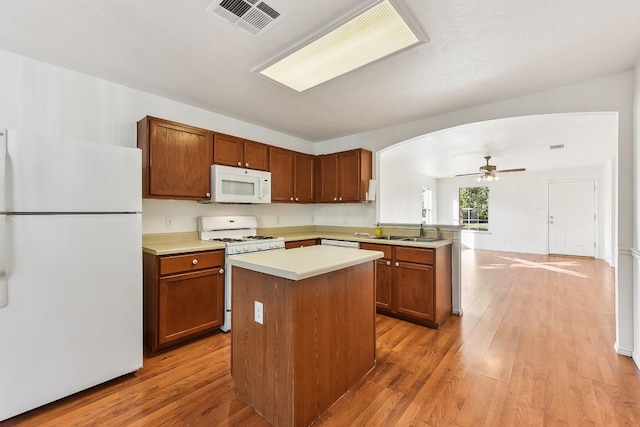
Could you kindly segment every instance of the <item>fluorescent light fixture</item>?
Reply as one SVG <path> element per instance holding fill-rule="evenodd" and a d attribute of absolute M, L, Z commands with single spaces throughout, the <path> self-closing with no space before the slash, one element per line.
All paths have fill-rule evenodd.
<path fill-rule="evenodd" d="M 361 67 L 426 40 L 425 35 L 418 36 L 418 30 L 411 27 L 389 0 L 375 2 L 371 7 L 337 27 L 315 38 L 309 43 L 278 60 L 258 69 L 259 73 L 279 83 L 299 92 L 304 91 Z"/>

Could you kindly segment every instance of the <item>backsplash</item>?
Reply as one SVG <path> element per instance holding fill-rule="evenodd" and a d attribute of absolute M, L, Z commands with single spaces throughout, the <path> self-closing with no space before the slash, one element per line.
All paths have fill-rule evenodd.
<path fill-rule="evenodd" d="M 197 216 L 235 215 L 252 215 L 258 217 L 258 228 L 266 228 L 311 225 L 348 226 L 374 228 L 376 220 L 375 203 L 345 204 L 295 204 L 275 203 L 264 205 L 202 204 L 192 201 L 143 199 L 143 211 L 142 230 L 143 234 L 188 232 L 197 230 Z"/>

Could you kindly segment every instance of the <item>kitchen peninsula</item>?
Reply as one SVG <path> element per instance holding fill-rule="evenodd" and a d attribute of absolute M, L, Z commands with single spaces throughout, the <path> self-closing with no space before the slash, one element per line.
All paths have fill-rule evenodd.
<path fill-rule="evenodd" d="M 375 260 L 383 256 L 383 252 L 322 246 L 311 246 L 287 250 L 269 251 L 228 257 L 228 262 L 232 267 L 233 294 L 232 303 L 232 375 L 237 385 L 238 395 L 264 417 L 276 426 L 305 426 L 311 424 L 350 388 L 375 366 Z"/>

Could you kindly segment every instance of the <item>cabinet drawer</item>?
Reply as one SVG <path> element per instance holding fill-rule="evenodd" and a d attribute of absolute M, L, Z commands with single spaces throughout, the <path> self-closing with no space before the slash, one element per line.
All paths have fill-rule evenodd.
<path fill-rule="evenodd" d="M 384 258 L 389 259 L 393 258 L 392 257 L 392 251 L 393 247 L 389 245 L 385 245 L 365 243 L 361 243 L 360 245 L 360 249 L 368 250 L 379 251 L 384 253 Z"/>
<path fill-rule="evenodd" d="M 160 259 L 160 275 L 164 275 L 182 272 L 186 272 L 221 266 L 224 264 L 224 251 L 220 250 L 221 251 L 215 251 L 199 252 L 187 254 L 162 257 Z"/>
<path fill-rule="evenodd" d="M 396 246 L 395 249 L 396 261 L 403 261 L 426 264 L 433 264 L 433 257 L 434 259 L 433 249 L 427 249 L 404 247 L 400 246 Z"/>
<path fill-rule="evenodd" d="M 285 248 L 288 249 L 304 247 L 317 245 L 318 243 L 317 239 L 304 239 L 306 240 L 301 240 L 295 241 L 285 242 Z"/>

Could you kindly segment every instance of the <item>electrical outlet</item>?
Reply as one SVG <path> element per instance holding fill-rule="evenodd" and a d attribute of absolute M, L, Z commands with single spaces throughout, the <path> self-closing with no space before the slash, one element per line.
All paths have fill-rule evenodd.
<path fill-rule="evenodd" d="M 166 229 L 172 229 L 173 227 L 173 218 L 169 217 L 166 217 L 165 219 L 165 223 Z"/>
<path fill-rule="evenodd" d="M 256 301 L 254 301 L 254 321 L 260 324 L 263 324 L 263 318 L 264 314 L 263 309 L 263 303 Z"/>

